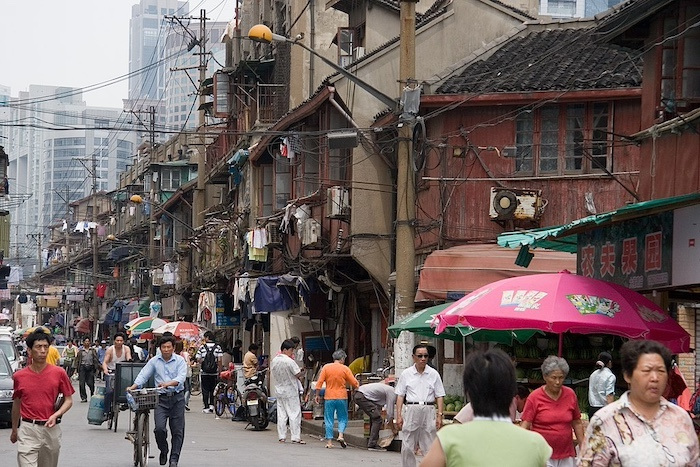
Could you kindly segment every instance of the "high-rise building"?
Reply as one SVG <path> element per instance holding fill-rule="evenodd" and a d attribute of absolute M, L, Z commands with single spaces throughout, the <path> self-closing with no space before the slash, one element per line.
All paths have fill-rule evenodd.
<path fill-rule="evenodd" d="M 625 0 L 540 0 L 540 14 L 557 18 L 574 18 L 591 17 L 609 9 Z"/>
<path fill-rule="evenodd" d="M 124 171 L 135 151 L 137 134 L 121 109 L 88 107 L 83 100 L 82 91 L 77 88 L 36 85 L 30 85 L 28 91 L 20 92 L 18 98 L 10 98 L 8 105 L 11 128 L 7 136 L 5 148 L 10 160 L 9 174 L 11 198 L 27 198 L 11 208 L 12 224 L 11 240 L 13 244 L 26 243 L 27 234 L 38 233 L 47 234 L 47 227 L 69 217 L 66 204 L 91 194 L 93 188 L 92 159 L 94 154 L 96 165 L 96 185 L 98 191 L 116 190 L 118 178 L 114 174 Z M 33 267 L 25 268 L 26 275 L 33 273 Z"/>

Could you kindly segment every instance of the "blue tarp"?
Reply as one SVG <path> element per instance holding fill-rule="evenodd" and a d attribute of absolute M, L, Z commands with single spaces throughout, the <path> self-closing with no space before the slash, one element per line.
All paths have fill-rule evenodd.
<path fill-rule="evenodd" d="M 294 301 L 290 292 L 290 288 L 283 286 L 278 286 L 279 276 L 258 277 L 254 300 L 256 313 L 265 313 L 288 310 L 292 309 Z"/>

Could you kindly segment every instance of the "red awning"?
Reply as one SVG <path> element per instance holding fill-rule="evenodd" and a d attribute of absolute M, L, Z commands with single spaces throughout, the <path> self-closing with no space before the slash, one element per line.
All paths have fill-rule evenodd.
<path fill-rule="evenodd" d="M 494 244 L 470 244 L 432 252 L 426 259 L 420 273 L 419 283 L 415 300 L 420 301 L 458 299 L 463 295 L 485 285 L 505 278 L 542 273 L 551 273 L 563 270 L 576 271 L 576 254 L 546 250 L 532 250 L 534 257 L 527 269 L 514 264 L 518 250 L 504 248 Z"/>

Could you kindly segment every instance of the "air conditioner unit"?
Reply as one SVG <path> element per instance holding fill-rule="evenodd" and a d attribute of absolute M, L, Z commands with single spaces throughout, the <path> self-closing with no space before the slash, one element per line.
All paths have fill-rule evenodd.
<path fill-rule="evenodd" d="M 340 186 L 335 186 L 327 188 L 326 215 L 328 217 L 343 217 L 349 215 L 349 193 L 347 188 Z"/>
<path fill-rule="evenodd" d="M 489 213 L 491 220 L 536 220 L 540 218 L 543 212 L 544 208 L 541 196 L 541 190 L 505 189 L 507 188 L 491 187 Z"/>
<path fill-rule="evenodd" d="M 269 240 L 268 245 L 281 245 L 282 241 L 282 237 L 281 233 L 279 229 L 279 223 L 273 222 L 268 222 L 266 226 L 267 231 Z"/>

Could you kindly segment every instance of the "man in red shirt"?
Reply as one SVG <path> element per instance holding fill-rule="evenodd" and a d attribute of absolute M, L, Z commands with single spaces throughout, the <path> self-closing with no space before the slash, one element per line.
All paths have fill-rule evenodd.
<path fill-rule="evenodd" d="M 32 359 L 31 364 L 13 375 L 14 385 L 12 413 L 12 428 L 10 442 L 18 444 L 18 466 L 23 467 L 37 466 L 57 467 L 60 450 L 61 431 L 59 425 L 61 417 L 71 408 L 74 390 L 66 372 L 60 367 L 47 364 L 47 357 L 52 337 L 41 331 L 30 334 L 25 340 Z M 59 394 L 63 395 L 62 403 L 56 407 Z"/>

